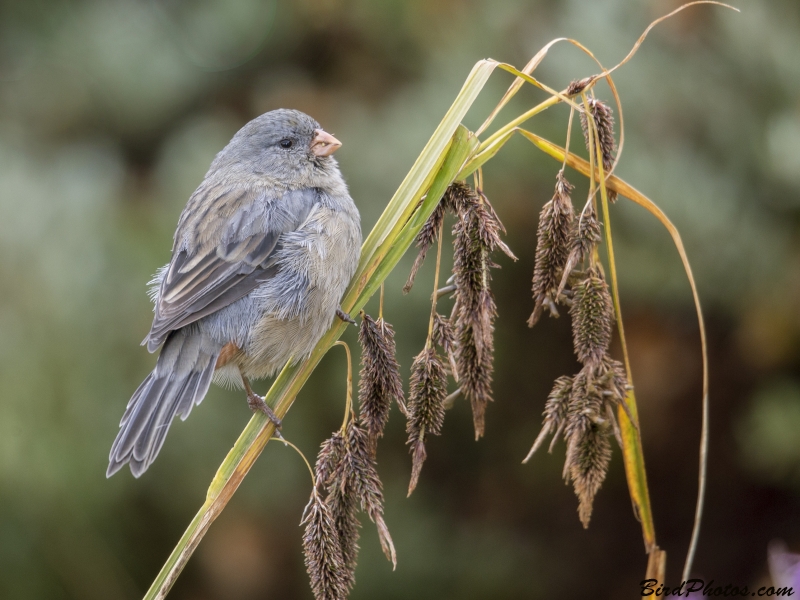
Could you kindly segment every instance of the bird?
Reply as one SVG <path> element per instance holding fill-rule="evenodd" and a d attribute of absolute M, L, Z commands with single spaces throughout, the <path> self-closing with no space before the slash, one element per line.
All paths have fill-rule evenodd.
<path fill-rule="evenodd" d="M 151 329 L 142 343 L 152 354 L 160 348 L 155 367 L 136 390 L 128 403 L 109 455 L 108 478 L 128 464 L 134 477 L 139 478 L 157 457 L 175 415 L 185 421 L 194 406 L 201 403 L 212 382 L 244 388 L 251 410 L 263 412 L 280 428 L 280 422 L 261 396 L 253 391 L 249 380 L 271 377 L 284 365 L 307 357 L 336 317 L 353 323 L 340 306 L 341 298 L 359 262 L 362 237 L 359 212 L 332 155 L 342 144 L 313 118 L 297 110 L 279 109 L 265 113 L 244 125 L 214 159 L 200 185 L 190 197 L 178 220 L 169 263 L 159 269 L 149 285 L 155 312 Z"/>

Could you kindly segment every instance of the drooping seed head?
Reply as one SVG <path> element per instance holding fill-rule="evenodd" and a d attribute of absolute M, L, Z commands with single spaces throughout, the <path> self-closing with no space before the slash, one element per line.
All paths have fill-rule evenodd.
<path fill-rule="evenodd" d="M 574 212 L 570 196 L 572 187 L 563 175 L 563 171 L 558 172 L 554 197 L 543 206 L 539 219 L 537 245 L 532 289 L 535 306 L 532 314 L 528 321 L 528 326 L 533 326 L 539 319 L 544 308 L 548 308 L 552 316 L 558 316 L 555 307 L 559 285 L 570 251 Z"/>
<path fill-rule="evenodd" d="M 332 479 L 345 453 L 345 441 L 341 431 L 336 431 L 330 438 L 322 443 L 317 458 L 315 469 L 315 476 L 317 488 L 321 490 L 327 489 L 331 484 Z"/>
<path fill-rule="evenodd" d="M 604 420 L 605 410 L 604 411 L 605 400 L 602 393 L 602 388 L 598 386 L 595 377 L 595 372 L 592 366 L 588 365 L 583 367 L 579 373 L 574 377 L 568 404 L 564 432 L 565 439 L 569 439 L 576 435 L 581 435 L 594 424 Z"/>
<path fill-rule="evenodd" d="M 403 412 L 405 412 L 402 382 L 396 357 L 396 349 L 393 328 L 382 319 L 374 320 L 367 314 L 363 314 L 359 335 L 359 341 L 362 347 L 359 386 L 359 395 L 360 415 L 367 429 L 371 446 L 374 452 L 378 437 L 382 437 L 384 428 L 389 417 L 389 411 L 392 401 L 396 402 Z"/>
<path fill-rule="evenodd" d="M 378 475 L 375 462 L 367 432 L 356 422 L 352 421 L 348 424 L 347 433 L 347 451 L 343 462 L 348 465 L 348 479 L 349 485 L 358 499 L 361 510 L 365 511 L 377 527 L 382 548 L 387 558 L 396 568 L 396 558 L 394 546 L 383 518 L 383 501 L 382 484 Z"/>
<path fill-rule="evenodd" d="M 443 223 L 446 211 L 449 204 L 447 200 L 447 192 L 429 217 L 418 234 L 416 240 L 416 245 L 419 249 L 418 254 L 413 264 L 407 281 L 403 288 L 403 293 L 408 293 L 413 286 L 416 276 L 424 261 L 428 251 L 433 244 L 437 241 L 441 224 Z"/>
<path fill-rule="evenodd" d="M 433 347 L 425 348 L 412 363 L 408 406 L 409 418 L 407 423 L 408 443 L 412 452 L 412 477 L 409 489 L 409 495 L 416 486 L 421 468 L 425 457 L 424 442 L 427 435 L 440 435 L 445 413 L 444 402 L 447 395 L 447 376 L 440 357 Z"/>
<path fill-rule="evenodd" d="M 614 122 L 613 110 L 605 103 L 595 98 L 588 98 L 588 105 L 596 126 L 597 138 L 600 147 L 603 169 L 607 177 L 614 164 L 616 148 L 616 143 L 614 135 Z M 581 113 L 581 123 L 587 147 L 594 154 L 595 148 L 589 148 L 588 120 L 585 113 Z M 609 199 L 613 202 L 616 198 L 616 192 L 609 190 Z"/>
<path fill-rule="evenodd" d="M 620 404 L 627 382 L 622 364 L 605 355 L 598 364 L 586 364 L 574 378 L 565 421 L 564 436 L 567 441 L 567 452 L 564 468 L 564 477 L 572 482 L 579 501 L 579 515 L 584 527 L 588 526 L 592 511 L 593 500 L 606 475 L 611 453 L 609 434 L 613 431 L 617 433 L 618 427 L 613 409 Z"/>
<path fill-rule="evenodd" d="M 591 77 L 587 77 L 579 80 L 573 80 L 567 88 L 566 93 L 569 97 L 579 94 L 595 79 Z"/>
<path fill-rule="evenodd" d="M 494 347 L 494 330 L 493 321 L 496 315 L 496 308 L 491 291 L 487 289 L 479 292 L 478 309 L 474 314 L 462 314 L 456 321 L 457 350 L 456 359 L 460 387 L 466 398 L 470 400 L 473 416 L 473 421 L 476 439 L 484 435 L 485 427 L 485 414 L 488 403 L 493 401 L 492 390 Z"/>
<path fill-rule="evenodd" d="M 493 321 L 496 315 L 496 308 L 489 284 L 491 280 L 490 269 L 495 266 L 489 256 L 497 247 L 511 257 L 515 258 L 499 238 L 503 227 L 484 194 L 474 194 L 474 201 L 459 212 L 457 222 L 453 229 L 454 241 L 454 281 L 456 285 L 455 300 L 452 317 L 456 338 L 456 362 L 461 390 L 471 402 L 476 438 L 482 437 L 484 430 L 486 405 L 492 400 L 491 387 L 493 368 Z"/>
<path fill-rule="evenodd" d="M 358 542 L 360 534 L 357 512 L 363 510 L 377 526 L 380 542 L 386 556 L 396 567 L 396 557 L 393 542 L 383 518 L 383 501 L 382 486 L 377 470 L 368 434 L 356 419 L 351 419 L 347 426 L 345 436 L 345 450 L 333 473 L 326 501 L 334 520 L 339 538 L 343 561 L 342 578 L 348 589 L 352 588 L 359 549 Z"/>
<path fill-rule="evenodd" d="M 346 589 L 351 590 L 355 583 L 355 572 L 360 548 L 358 543 L 360 536 L 360 523 L 357 515 L 359 508 L 359 499 L 352 489 L 351 485 L 346 480 L 330 487 L 325 502 L 329 509 L 339 541 L 342 557 L 342 567 L 340 571 L 340 576 Z"/>
<path fill-rule="evenodd" d="M 342 575 L 344 567 L 339 539 L 330 510 L 315 488 L 301 524 L 305 524 L 303 539 L 303 547 L 307 571 L 309 575 L 312 590 L 317 600 L 344 600 L 347 596 L 347 587 Z"/>
<path fill-rule="evenodd" d="M 441 348 L 448 360 L 451 368 L 453 377 L 458 381 L 458 374 L 455 356 L 456 345 L 456 335 L 450 319 L 438 313 L 434 313 L 434 318 L 432 336 L 432 342 Z"/>
<path fill-rule="evenodd" d="M 591 268 L 587 273 L 587 277 L 573 287 L 573 303 L 570 311 L 572 318 L 574 350 L 579 360 L 584 364 L 597 365 L 606 354 L 609 346 L 614 318 L 613 305 L 607 284 L 601 275 L 599 269 Z"/>
<path fill-rule="evenodd" d="M 357 519 L 358 499 L 348 482 L 347 464 L 345 460 L 347 452 L 347 441 L 341 431 L 336 431 L 329 439 L 322 443 L 315 467 L 317 493 L 326 492 L 325 504 L 329 512 L 337 538 L 342 560 L 338 575 L 345 590 L 349 590 L 353 587 L 355 579 L 355 570 L 359 548 L 358 544 L 360 524 Z"/>
<path fill-rule="evenodd" d="M 522 463 L 527 462 L 541 445 L 548 435 L 553 434 L 549 451 L 551 451 L 561 434 L 566 422 L 570 397 L 572 392 L 573 378 L 568 376 L 562 376 L 555 380 L 554 385 L 547 399 L 544 410 L 542 428 L 531 449 Z"/>
<path fill-rule="evenodd" d="M 601 232 L 601 223 L 597 220 L 594 205 L 590 199 L 580 215 L 574 217 L 574 224 L 570 237 L 570 250 L 556 294 L 560 296 L 575 269 L 588 258 L 592 256 L 595 249 L 602 239 Z"/>
<path fill-rule="evenodd" d="M 593 423 L 589 428 L 570 437 L 567 452 L 567 462 L 569 466 L 569 475 L 579 502 L 579 517 L 584 527 L 588 527 L 592 513 L 594 499 L 606 476 L 611 456 L 611 447 L 607 432 L 597 425 Z"/>

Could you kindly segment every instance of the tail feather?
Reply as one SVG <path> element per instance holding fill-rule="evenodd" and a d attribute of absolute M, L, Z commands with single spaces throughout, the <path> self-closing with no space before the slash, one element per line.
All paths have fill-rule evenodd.
<path fill-rule="evenodd" d="M 216 358 L 215 356 L 211 362 L 211 368 L 208 368 L 201 372 L 197 378 L 196 386 L 191 392 L 187 391 L 178 407 L 176 412 L 183 422 L 189 415 L 193 406 L 199 404 L 204 397 L 206 392 L 210 386 L 215 370 Z"/>
<path fill-rule="evenodd" d="M 152 374 L 149 374 L 134 392 L 126 407 L 126 409 L 121 420 L 120 425 L 121 426 L 125 425 L 138 405 L 137 403 L 138 397 L 142 394 L 144 389 L 152 384 L 153 379 Z"/>
<path fill-rule="evenodd" d="M 144 471 L 161 448 L 156 442 L 160 437 L 162 441 L 164 436 L 159 436 L 160 431 L 166 433 L 176 413 L 177 405 L 185 390 L 188 379 L 179 379 L 171 381 L 159 399 L 146 424 L 139 435 L 134 445 L 131 460 L 131 469 Z M 134 469 L 139 463 L 138 469 Z"/>
<path fill-rule="evenodd" d="M 208 391 L 214 371 L 219 348 L 209 348 L 210 344 L 199 333 L 180 330 L 170 335 L 163 348 L 155 368 L 135 391 L 127 407 L 120 424 L 120 430 L 110 452 L 107 478 L 128 464 L 134 477 L 139 477 L 157 457 L 173 419 L 178 414 L 183 421 L 188 416 L 193 406 L 200 403 Z"/>

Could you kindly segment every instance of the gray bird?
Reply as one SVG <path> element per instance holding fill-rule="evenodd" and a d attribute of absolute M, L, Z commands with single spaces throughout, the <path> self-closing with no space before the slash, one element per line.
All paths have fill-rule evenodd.
<path fill-rule="evenodd" d="M 361 242 L 360 217 L 332 154 L 342 145 L 313 119 L 300 111 L 281 109 L 266 113 L 246 124 L 214 159 L 202 183 L 190 198 L 178 221 L 170 262 L 158 271 L 152 282 L 151 296 L 155 306 L 152 328 L 143 342 L 151 353 L 163 345 L 155 367 L 131 397 L 111 449 L 107 477 L 129 463 L 134 477 L 139 477 L 157 457 L 174 416 L 186 419 L 194 405 L 201 403 L 212 381 L 245 388 L 251 409 L 260 410 L 281 425 L 264 400 L 253 392 L 248 379 L 270 377 L 290 360 L 297 361 L 308 356 L 336 316 L 349 320 L 339 307 L 342 296 L 358 264 Z"/>

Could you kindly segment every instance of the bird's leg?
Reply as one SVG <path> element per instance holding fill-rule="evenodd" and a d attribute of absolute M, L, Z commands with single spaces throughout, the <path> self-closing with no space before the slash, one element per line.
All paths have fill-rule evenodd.
<path fill-rule="evenodd" d="M 340 307 L 336 309 L 336 316 L 343 321 L 351 324 L 356 325 L 356 323 L 349 314 L 345 312 Z"/>
<path fill-rule="evenodd" d="M 269 405 L 265 402 L 264 398 L 258 395 L 253 391 L 247 378 L 243 374 L 241 375 L 247 396 L 249 406 L 253 412 L 259 411 L 265 414 L 270 421 L 275 425 L 277 436 L 281 437 L 279 431 L 282 425 L 281 421 L 277 416 Z"/>

